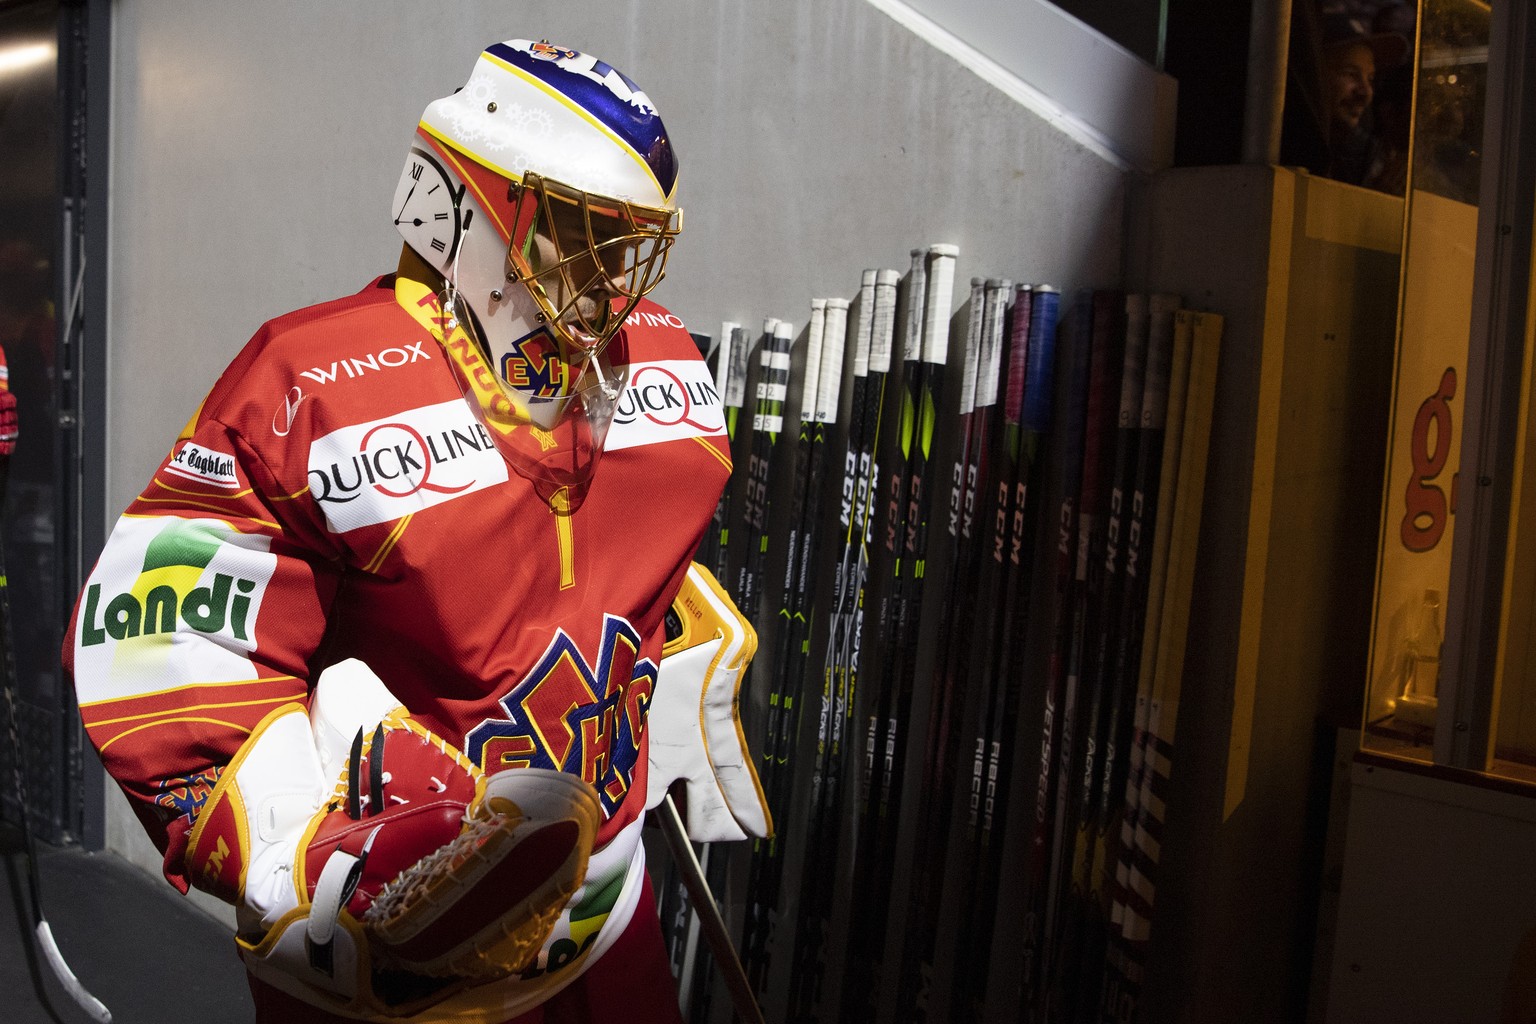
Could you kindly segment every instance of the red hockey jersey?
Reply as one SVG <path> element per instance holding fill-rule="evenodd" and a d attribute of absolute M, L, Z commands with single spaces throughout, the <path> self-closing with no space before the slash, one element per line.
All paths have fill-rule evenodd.
<path fill-rule="evenodd" d="M 649 301 L 639 304 L 608 351 L 630 374 L 587 496 L 573 513 L 557 514 L 503 458 L 454 379 L 434 298 L 423 284 L 389 275 L 350 297 L 291 313 L 263 326 L 217 382 L 144 491 L 120 518 L 79 600 L 64 653 L 89 735 L 165 856 L 166 877 L 183 889 L 185 836 L 222 768 L 269 710 L 305 695 L 324 667 L 352 656 L 367 663 L 425 726 L 454 742 L 488 772 L 531 764 L 576 773 L 597 787 L 607 816 L 588 878 L 526 981 L 531 985 L 621 930 L 644 876 L 639 831 L 645 792 L 645 718 L 664 637 L 663 619 L 730 472 L 720 397 L 681 320 Z M 509 994 L 487 1020 L 527 1001 Z"/>

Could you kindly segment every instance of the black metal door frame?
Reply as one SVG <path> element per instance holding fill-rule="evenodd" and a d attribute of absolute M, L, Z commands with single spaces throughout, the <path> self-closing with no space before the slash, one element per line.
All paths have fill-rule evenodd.
<path fill-rule="evenodd" d="M 26 778 L 28 812 L 38 837 L 99 849 L 104 843 L 104 776 L 81 727 L 72 692 L 64 680 L 58 657 L 74 598 L 105 538 L 105 433 L 107 172 L 110 0 L 0 0 L 0 51 L 13 53 L 9 82 L 0 77 L 0 149 L 7 150 L 16 175 L 0 204 L 0 257 L 6 261 L 0 288 L 11 383 L 21 414 L 21 435 L 10 463 L 4 504 L 1 509 L 15 652 L 19 748 L 0 751 L 6 795 L 0 806 L 12 820 L 17 812 L 10 760 L 19 756 Z M 55 57 L 17 70 L 15 56 L 53 37 Z"/>

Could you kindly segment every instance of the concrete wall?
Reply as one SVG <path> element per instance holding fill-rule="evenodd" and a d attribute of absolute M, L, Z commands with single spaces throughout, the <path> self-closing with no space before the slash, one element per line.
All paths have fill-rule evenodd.
<path fill-rule="evenodd" d="M 957 60 L 954 47 L 935 47 L 863 0 L 792 0 L 754 5 L 736 0 L 527 0 L 515 5 L 476 0 L 283 1 L 210 6 L 188 0 L 121 0 L 114 9 L 109 403 L 108 506 L 116 514 L 137 492 L 218 373 L 263 319 L 350 291 L 394 267 L 400 244 L 386 210 L 416 120 L 426 103 L 462 84 L 483 44 L 517 36 L 543 38 L 597 53 L 643 85 L 665 117 L 682 161 L 686 231 L 657 297 L 698 330 L 714 334 L 723 318 L 755 324 L 768 314 L 804 323 L 812 296 L 851 295 L 865 266 L 905 267 L 910 247 L 943 240 L 961 246 L 957 289 L 977 273 L 1081 287 L 1120 282 L 1126 171 L 1098 149 L 1086 147 Z M 109 843 L 152 869 L 157 862 L 115 793 L 109 799 Z"/>

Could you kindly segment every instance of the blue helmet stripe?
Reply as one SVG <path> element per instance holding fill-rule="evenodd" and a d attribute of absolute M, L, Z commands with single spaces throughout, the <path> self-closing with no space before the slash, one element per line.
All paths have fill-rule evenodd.
<path fill-rule="evenodd" d="M 650 168 L 666 196 L 672 193 L 677 177 L 676 158 L 660 116 L 620 97 L 598 81 L 564 68 L 556 61 L 541 59 L 502 43 L 488 46 L 486 52 L 531 75 L 580 106 L 632 148 Z M 600 75 L 612 71 L 632 92 L 641 93 L 640 87 L 615 69 L 598 60 L 594 70 Z"/>

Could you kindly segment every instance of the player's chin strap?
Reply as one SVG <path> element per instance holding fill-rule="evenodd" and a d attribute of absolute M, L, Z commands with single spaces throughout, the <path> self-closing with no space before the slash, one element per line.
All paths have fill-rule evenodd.
<path fill-rule="evenodd" d="M 764 1019 L 724 921 L 690 841 L 711 842 L 770 837 L 773 830 L 771 816 L 737 717 L 739 683 L 756 650 L 756 633 L 712 575 L 697 563 L 691 565 L 668 617 L 668 635 L 647 720 L 648 776 L 647 806 L 654 811 L 717 964 L 721 970 L 738 1017 L 749 1024 L 762 1024 Z M 680 783 L 686 797 L 687 826 L 668 789 Z"/>

